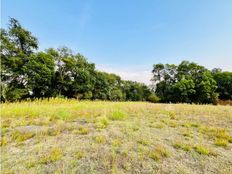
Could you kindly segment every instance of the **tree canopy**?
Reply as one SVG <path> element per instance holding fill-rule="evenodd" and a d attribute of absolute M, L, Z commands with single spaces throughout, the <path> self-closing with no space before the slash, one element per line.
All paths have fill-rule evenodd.
<path fill-rule="evenodd" d="M 22 100 L 28 98 L 60 97 L 76 98 L 81 99 L 122 101 L 129 100 L 133 101 L 144 100 L 148 100 L 148 96 L 153 93 L 146 85 L 136 82 L 122 80 L 118 75 L 97 71 L 95 68 L 95 64 L 89 62 L 84 56 L 79 53 L 75 54 L 68 48 L 64 47 L 56 49 L 50 48 L 44 51 L 37 52 L 38 46 L 38 40 L 31 33 L 21 26 L 21 25 L 16 19 L 10 18 L 8 29 L 1 29 L 1 101 L 9 101 Z"/>
<path fill-rule="evenodd" d="M 219 95 L 219 99 L 231 99 L 231 91 L 232 87 L 231 85 L 232 73 L 227 72 L 223 72 L 216 70 L 211 71 L 202 66 L 199 65 L 193 62 L 186 61 L 182 61 L 179 65 L 161 64 L 157 64 L 153 65 L 153 80 L 155 85 L 155 89 L 157 96 L 161 98 L 161 101 L 166 102 L 173 102 L 178 103 L 176 102 L 195 103 L 216 103 Z"/>

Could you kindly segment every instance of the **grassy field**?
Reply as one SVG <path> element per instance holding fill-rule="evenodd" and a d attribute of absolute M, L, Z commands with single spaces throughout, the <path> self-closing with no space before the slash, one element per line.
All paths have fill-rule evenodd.
<path fill-rule="evenodd" d="M 58 99 L 17 103 L 7 103 L 1 105 L 1 161 L 2 173 L 26 173 L 30 174 L 39 173 L 111 173 L 115 174 L 128 173 L 187 173 L 191 174 L 198 173 L 220 173 L 227 174 L 232 173 L 232 106 L 226 106 L 198 105 L 176 104 L 154 104 L 143 102 L 105 102 L 97 101 L 95 102 Z"/>

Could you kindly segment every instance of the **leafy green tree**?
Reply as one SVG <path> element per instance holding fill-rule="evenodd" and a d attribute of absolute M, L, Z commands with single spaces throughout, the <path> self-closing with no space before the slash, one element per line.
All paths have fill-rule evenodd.
<path fill-rule="evenodd" d="M 26 86 L 32 93 L 32 97 L 40 98 L 41 97 L 50 97 L 52 96 L 51 87 L 52 83 L 52 79 L 55 73 L 54 69 L 55 67 L 54 61 L 50 55 L 42 52 L 40 52 L 31 56 L 28 63 L 25 65 L 24 70 L 26 72 L 27 82 Z"/>
<path fill-rule="evenodd" d="M 95 77 L 94 78 L 95 72 L 95 65 L 91 63 L 89 63 L 85 57 L 80 54 L 76 54 L 78 55 L 75 55 L 73 61 L 70 61 L 68 64 L 66 60 L 65 62 L 68 67 L 69 65 L 68 69 L 70 70 L 70 74 L 73 80 L 72 85 L 72 89 L 73 90 L 69 91 L 73 93 L 73 96 L 80 96 L 77 98 L 89 99 L 92 94 L 91 94 L 94 87 Z"/>
<path fill-rule="evenodd" d="M 109 83 L 107 79 L 107 73 L 101 72 L 96 72 L 96 80 L 93 91 L 93 99 L 107 100 L 109 95 Z"/>
<path fill-rule="evenodd" d="M 182 61 L 178 66 L 174 65 L 166 64 L 167 65 L 158 64 L 153 66 L 153 78 L 156 84 L 156 94 L 160 97 L 162 102 L 182 102 L 193 103 L 191 102 L 198 103 L 211 103 L 216 101 L 218 95 L 216 92 L 217 87 L 216 82 L 213 78 L 211 72 L 204 67 L 192 62 Z"/>
<path fill-rule="evenodd" d="M 232 100 L 232 72 L 222 72 L 221 70 L 215 71 L 215 70 L 214 68 L 213 75 L 214 79 L 217 83 L 217 87 L 218 87 L 216 91 L 219 93 L 219 98 L 222 100 Z"/>
<path fill-rule="evenodd" d="M 27 80 L 25 69 L 25 65 L 29 62 L 30 57 L 33 53 L 38 47 L 38 42 L 36 38 L 28 31 L 22 27 L 16 19 L 10 18 L 8 30 L 1 29 L 1 82 L 6 86 L 6 90 L 5 97 L 7 99 L 16 100 L 21 99 L 27 96 L 28 92 L 26 88 Z"/>
<path fill-rule="evenodd" d="M 149 95 L 151 94 L 151 90 L 145 85 L 137 82 L 129 81 L 124 81 L 123 88 L 125 95 L 126 100 L 133 101 L 144 101 L 148 100 Z"/>
<path fill-rule="evenodd" d="M 173 95 L 172 99 L 175 103 L 175 101 L 187 103 L 191 103 L 192 102 L 192 98 L 193 96 L 196 92 L 195 88 L 195 84 L 193 80 L 191 79 L 183 79 L 185 78 L 182 79 L 174 84 L 173 87 L 173 93 L 172 91 Z"/>

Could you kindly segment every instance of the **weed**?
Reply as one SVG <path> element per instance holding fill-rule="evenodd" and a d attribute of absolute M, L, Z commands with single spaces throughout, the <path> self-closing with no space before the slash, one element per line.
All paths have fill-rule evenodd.
<path fill-rule="evenodd" d="M 191 125 L 188 121 L 187 123 L 183 123 L 182 126 L 186 128 L 190 128 L 191 126 Z"/>
<path fill-rule="evenodd" d="M 165 125 L 162 123 L 158 123 L 154 125 L 154 127 L 160 129 L 164 128 Z"/>
<path fill-rule="evenodd" d="M 195 127 L 196 128 L 200 127 L 200 124 L 199 124 L 195 122 L 193 123 L 191 123 L 191 127 Z"/>
<path fill-rule="evenodd" d="M 81 151 L 77 151 L 74 156 L 75 156 L 75 158 L 79 160 L 80 159 L 84 157 L 85 155 L 85 153 Z"/>
<path fill-rule="evenodd" d="M 139 142 L 137 143 L 144 145 L 145 146 L 149 145 L 149 141 L 142 139 L 136 142 Z"/>
<path fill-rule="evenodd" d="M 227 140 L 223 139 L 216 139 L 214 144 L 218 146 L 227 147 L 229 143 L 228 142 Z"/>
<path fill-rule="evenodd" d="M 109 124 L 109 122 L 107 118 L 105 117 L 101 117 L 103 118 L 100 118 L 96 124 L 95 124 L 98 129 L 102 129 L 106 128 Z"/>
<path fill-rule="evenodd" d="M 6 134 L 9 130 L 9 129 L 5 127 L 6 128 L 2 128 L 1 131 L 2 135 Z"/>
<path fill-rule="evenodd" d="M 154 150 L 150 151 L 149 155 L 150 157 L 151 158 L 156 161 L 158 161 L 163 158 L 166 158 L 170 156 L 170 152 L 163 146 L 159 146 L 161 145 L 157 146 Z"/>
<path fill-rule="evenodd" d="M 139 127 L 134 125 L 133 124 L 132 129 L 134 132 L 139 130 Z"/>
<path fill-rule="evenodd" d="M 99 144 L 102 144 L 106 143 L 106 139 L 105 136 L 101 135 L 99 135 L 94 138 L 95 142 Z"/>
<path fill-rule="evenodd" d="M 86 127 L 79 127 L 78 130 L 74 130 L 73 133 L 83 135 L 87 135 L 89 133 L 89 129 Z"/>
<path fill-rule="evenodd" d="M 173 121 L 173 119 L 177 119 L 176 114 L 173 112 L 169 112 L 169 114 L 168 114 L 171 120 L 172 119 Z"/>
<path fill-rule="evenodd" d="M 226 139 L 229 140 L 230 138 L 229 134 L 226 130 L 222 128 L 206 127 L 202 127 L 200 131 L 202 133 L 206 135 L 210 138 Z"/>
<path fill-rule="evenodd" d="M 232 143 L 232 136 L 229 136 L 228 138 L 228 142 L 231 143 Z"/>
<path fill-rule="evenodd" d="M 34 161 L 29 161 L 26 165 L 27 168 L 31 168 L 36 166 L 36 162 Z"/>
<path fill-rule="evenodd" d="M 60 160 L 62 156 L 62 152 L 61 149 L 57 148 L 55 148 L 51 150 L 48 154 L 44 154 L 40 159 L 40 163 L 43 164 L 47 164 Z"/>
<path fill-rule="evenodd" d="M 177 122 L 172 120 L 171 119 L 168 123 L 169 126 L 175 128 L 178 126 Z"/>
<path fill-rule="evenodd" d="M 1 136 L 0 145 L 0 146 L 4 146 L 8 144 L 8 142 L 7 138 L 3 136 L 2 138 Z"/>
<path fill-rule="evenodd" d="M 199 145 L 197 146 L 194 147 L 194 148 L 197 153 L 204 155 L 209 155 L 210 151 L 204 147 Z"/>
<path fill-rule="evenodd" d="M 61 130 L 57 127 L 50 127 L 49 129 L 48 127 L 47 134 L 50 136 L 56 136 L 60 134 L 61 132 Z"/>
<path fill-rule="evenodd" d="M 193 136 L 191 131 L 185 131 L 181 134 L 185 137 L 190 137 L 191 138 Z"/>
<path fill-rule="evenodd" d="M 120 111 L 113 111 L 108 117 L 109 119 L 113 121 L 120 120 L 124 120 L 127 116 L 128 115 L 124 112 Z"/>
<path fill-rule="evenodd" d="M 17 130 L 13 132 L 11 136 L 13 140 L 15 140 L 17 142 L 21 142 L 31 138 L 35 136 L 35 134 L 31 132 L 21 132 Z"/>
<path fill-rule="evenodd" d="M 71 113 L 65 110 L 58 110 L 55 116 L 56 119 L 66 120 L 70 118 L 71 115 L 69 114 Z"/>
<path fill-rule="evenodd" d="M 182 126 L 188 128 L 193 127 L 198 128 L 200 125 L 198 123 L 194 122 L 185 122 L 187 123 L 183 123 Z"/>
<path fill-rule="evenodd" d="M 3 120 L 1 123 L 1 128 L 6 128 L 10 127 L 11 121 L 12 120 L 6 119 L 8 120 Z"/>
<path fill-rule="evenodd" d="M 122 144 L 122 140 L 118 138 L 112 140 L 112 145 L 113 147 L 117 147 L 121 145 Z"/>
<path fill-rule="evenodd" d="M 177 142 L 173 144 L 173 147 L 177 149 L 181 149 L 185 151 L 190 151 L 191 150 L 191 146 L 190 145 L 179 142 Z"/>

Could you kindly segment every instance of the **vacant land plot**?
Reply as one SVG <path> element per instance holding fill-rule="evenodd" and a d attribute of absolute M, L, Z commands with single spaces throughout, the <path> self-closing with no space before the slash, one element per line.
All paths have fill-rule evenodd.
<path fill-rule="evenodd" d="M 226 106 L 197 105 L 177 104 L 154 104 L 143 102 L 100 102 L 82 101 L 57 99 L 29 102 L 2 104 L 1 109 L 1 161 L 2 173 L 107 173 L 192 173 L 222 173 L 227 174 L 232 173 L 232 106 Z"/>

